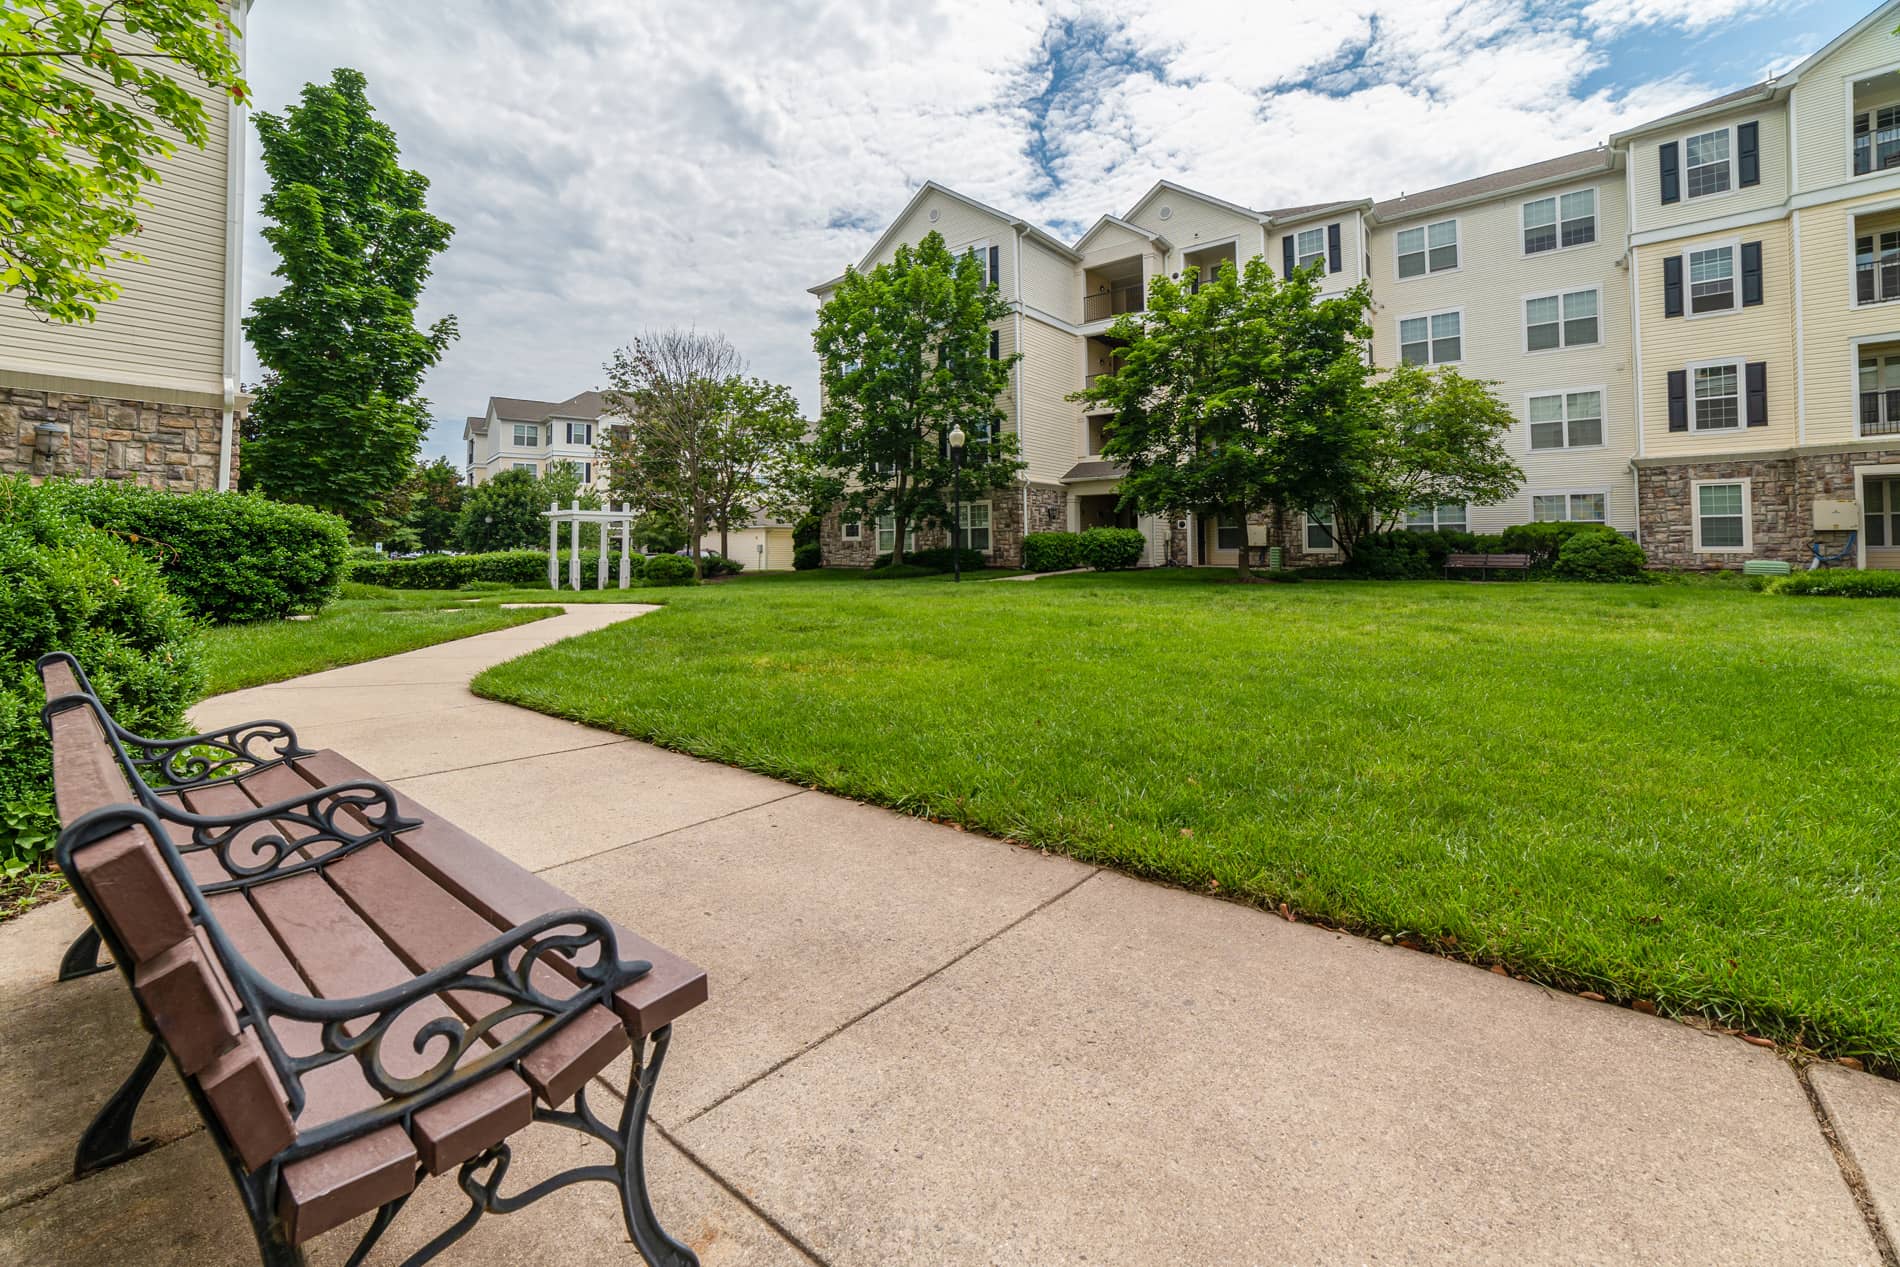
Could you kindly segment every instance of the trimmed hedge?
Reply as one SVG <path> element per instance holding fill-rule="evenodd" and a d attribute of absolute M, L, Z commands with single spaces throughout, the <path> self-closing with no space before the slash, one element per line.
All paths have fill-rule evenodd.
<path fill-rule="evenodd" d="M 713 551 L 702 551 L 700 558 L 701 576 L 708 579 L 727 575 L 735 575 L 744 570 L 744 564 Z"/>
<path fill-rule="evenodd" d="M 1103 527 L 1088 530 L 1078 535 L 1078 553 L 1082 565 L 1101 571 L 1129 569 L 1138 565 L 1147 540 L 1138 529 L 1112 528 Z"/>
<path fill-rule="evenodd" d="M 1071 570 L 1082 566 L 1080 534 L 1063 531 L 1027 533 L 1023 539 L 1023 565 L 1026 570 L 1040 572 Z"/>
<path fill-rule="evenodd" d="M 1794 596 L 1900 598 L 1900 572 L 1886 571 L 1860 571 L 1830 568 L 1796 572 L 1788 576 L 1776 578 L 1767 587 L 1769 593 Z"/>
<path fill-rule="evenodd" d="M 120 536 L 156 564 L 169 589 L 196 615 L 216 623 L 279 619 L 293 612 L 315 610 L 334 598 L 350 553 L 347 525 L 340 517 L 308 507 L 271 501 L 257 494 L 211 493 L 173 493 L 125 482 L 108 481 L 83 484 L 59 481 L 46 485 L 50 503 L 65 514 Z"/>
<path fill-rule="evenodd" d="M 1382 533 L 1370 534 L 1358 541 L 1344 567 L 1346 575 L 1371 579 L 1434 579 L 1442 576 L 1445 558 L 1453 552 L 1471 552 L 1477 549 L 1478 538 L 1469 533 L 1451 529 L 1424 531 L 1400 529 Z"/>
<path fill-rule="evenodd" d="M 348 579 L 358 583 L 413 590 L 454 590 L 471 581 L 497 581 L 524 587 L 543 588 L 547 583 L 547 554 L 543 551 L 521 550 L 475 554 L 422 556 L 416 558 L 358 562 L 351 565 Z M 583 555 L 583 585 L 592 580 L 591 561 Z"/>
<path fill-rule="evenodd" d="M 129 730 L 157 737 L 183 733 L 185 708 L 200 696 L 205 680 L 198 630 L 182 599 L 169 592 L 156 567 L 125 539 L 66 516 L 61 493 L 36 489 L 22 477 L 0 481 L 0 753 L 0 872 L 12 875 L 35 863 L 53 847 L 57 824 L 52 802 L 50 746 L 39 715 L 45 697 L 34 666 L 40 655 L 60 649 L 79 659 L 104 703 Z"/>
<path fill-rule="evenodd" d="M 795 571 L 812 570 L 822 567 L 822 549 L 820 543 L 813 542 L 796 546 L 793 556 L 793 566 Z"/>
<path fill-rule="evenodd" d="M 1554 569 L 1554 574 L 1565 579 L 1593 581 L 1625 581 L 1646 579 L 1646 556 L 1640 545 L 1608 527 L 1599 526 L 1575 533 L 1562 543 Z"/>
<path fill-rule="evenodd" d="M 1503 552 L 1531 554 L 1533 571 L 1543 571 L 1554 567 L 1564 543 L 1579 533 L 1604 531 L 1606 525 L 1566 521 L 1538 521 L 1505 528 L 1500 537 Z"/>
<path fill-rule="evenodd" d="M 918 569 L 919 574 L 955 571 L 956 555 L 949 546 L 910 551 L 905 554 L 901 566 Z M 983 552 L 966 548 L 961 551 L 961 567 L 963 571 L 978 571 L 990 566 Z M 891 566 L 892 556 L 884 553 L 876 558 L 873 570 L 887 569 Z"/>
<path fill-rule="evenodd" d="M 684 585 L 693 584 L 694 570 L 692 560 L 685 556 L 673 554 L 663 554 L 650 557 L 644 565 L 642 577 L 648 584 L 664 586 Z"/>
<path fill-rule="evenodd" d="M 908 562 L 894 565 L 887 562 L 864 572 L 864 579 L 871 580 L 904 579 L 941 575 L 937 570 L 913 565 Z"/>

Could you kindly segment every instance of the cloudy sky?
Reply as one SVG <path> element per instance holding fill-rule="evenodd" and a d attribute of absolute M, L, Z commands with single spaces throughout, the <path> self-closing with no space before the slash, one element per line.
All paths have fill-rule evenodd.
<path fill-rule="evenodd" d="M 1783 70 L 1867 13 L 1873 0 L 1250 0 L 1249 4 L 1079 3 L 1074 0 L 453 0 L 258 0 L 250 27 L 250 81 L 260 108 L 278 110 L 341 64 L 364 71 L 378 112 L 398 133 L 405 162 L 432 180 L 431 206 L 458 229 L 425 295 L 425 318 L 455 312 L 463 335 L 426 383 L 439 424 L 427 450 L 460 458 L 460 420 L 495 394 L 557 399 L 602 383 L 601 363 L 640 329 L 681 323 L 725 331 L 760 374 L 791 385 L 810 409 L 816 394 L 810 287 L 855 262 L 923 180 L 933 178 L 1072 238 L 1103 212 L 1121 212 L 1161 176 L 1259 208 L 1412 191 L 1597 144 L 1615 129 Z M 253 161 L 246 297 L 272 290 L 274 260 L 255 230 L 263 170 Z"/>

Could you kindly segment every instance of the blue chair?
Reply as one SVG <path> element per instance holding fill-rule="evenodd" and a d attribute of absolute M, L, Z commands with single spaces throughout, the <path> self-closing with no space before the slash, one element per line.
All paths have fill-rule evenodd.
<path fill-rule="evenodd" d="M 1822 544 L 1818 542 L 1811 543 L 1810 549 L 1812 556 L 1808 570 L 1831 567 L 1838 564 L 1846 564 L 1855 560 L 1856 554 L 1857 531 L 1850 531 L 1841 550 L 1833 554 L 1824 553 Z"/>

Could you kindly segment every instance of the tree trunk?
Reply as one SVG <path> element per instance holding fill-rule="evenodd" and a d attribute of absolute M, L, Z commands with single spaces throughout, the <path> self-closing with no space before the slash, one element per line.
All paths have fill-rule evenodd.
<path fill-rule="evenodd" d="M 1240 539 L 1237 555 L 1237 577 L 1243 581 L 1248 580 L 1251 575 L 1248 560 L 1250 546 L 1248 517 L 1246 509 L 1237 507 L 1232 511 L 1239 525 Z"/>
<path fill-rule="evenodd" d="M 704 511 L 702 506 L 696 503 L 690 509 L 688 531 L 689 536 L 688 549 L 693 565 L 693 575 L 696 582 L 703 579 L 701 552 L 701 540 L 704 529 Z"/>
<path fill-rule="evenodd" d="M 891 566 L 895 567 L 902 563 L 904 546 L 905 531 L 907 520 L 905 516 L 893 513 L 894 531 L 893 548 L 891 554 Z"/>
<path fill-rule="evenodd" d="M 720 556 L 730 559 L 729 548 L 729 525 L 723 518 L 720 523 Z"/>

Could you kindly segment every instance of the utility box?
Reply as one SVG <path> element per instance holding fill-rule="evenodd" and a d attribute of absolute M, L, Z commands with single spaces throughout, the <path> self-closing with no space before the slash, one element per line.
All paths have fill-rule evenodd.
<path fill-rule="evenodd" d="M 1859 507 L 1855 501 L 1824 498 L 1816 498 L 1812 505 L 1813 530 L 1818 532 L 1835 531 L 1851 531 L 1858 528 L 1860 519 Z"/>
<path fill-rule="evenodd" d="M 1249 523 L 1247 527 L 1247 543 L 1250 548 L 1261 549 L 1268 546 L 1268 530 L 1267 525 Z"/>

